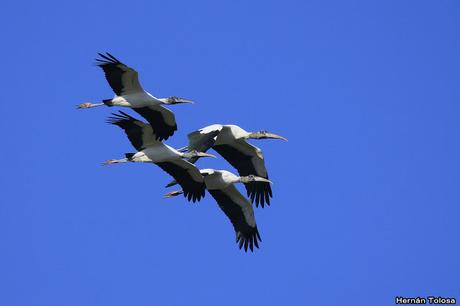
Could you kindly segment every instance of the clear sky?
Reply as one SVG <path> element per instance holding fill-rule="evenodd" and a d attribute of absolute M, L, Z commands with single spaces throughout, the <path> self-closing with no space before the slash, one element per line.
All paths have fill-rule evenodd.
<path fill-rule="evenodd" d="M 0 305 L 392 305 L 396 296 L 451 296 L 460 299 L 460 193 L 460 103 L 460 5 L 458 1 L 135 1 L 5 1 L 1 1 L 1 110 Z M 143 87 L 159 97 L 175 95 L 193 99 L 197 104 L 172 106 L 180 130 L 166 143 L 178 147 L 185 145 L 187 133 L 213 123 L 235 123 L 249 131 L 268 130 L 289 138 L 289 142 L 270 140 L 252 141 L 264 151 L 274 194 L 271 207 L 255 210 L 262 239 L 261 248 L 251 254 L 238 250 L 232 226 L 209 195 L 199 204 L 189 204 L 181 198 L 162 199 L 169 177 L 153 165 L 131 164 L 102 167 L 100 162 L 133 150 L 121 130 L 104 122 L 114 108 L 75 110 L 76 103 L 113 97 L 100 69 L 93 65 L 97 52 L 110 52 L 139 71 Z M 201 160 L 198 166 L 234 170 L 222 160 Z"/>

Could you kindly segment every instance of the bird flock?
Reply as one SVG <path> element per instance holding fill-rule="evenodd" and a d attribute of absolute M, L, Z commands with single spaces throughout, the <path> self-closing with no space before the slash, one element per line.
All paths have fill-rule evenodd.
<path fill-rule="evenodd" d="M 247 142 L 248 139 L 279 139 L 287 141 L 285 137 L 265 131 L 248 132 L 236 125 L 213 124 L 188 134 L 188 145 L 178 149 L 169 146 L 163 142 L 173 135 L 177 129 L 177 125 L 174 113 L 163 106 L 184 103 L 194 103 L 190 100 L 178 97 L 158 98 L 143 89 L 139 81 L 137 71 L 121 62 L 109 53 L 98 53 L 100 57 L 96 59 L 96 65 L 103 70 L 107 81 L 116 95 L 111 99 L 105 99 L 98 103 L 87 102 L 79 104 L 77 108 L 84 109 L 102 106 L 130 108 L 144 118 L 148 123 L 141 121 L 122 111 L 112 114 L 106 122 L 122 128 L 136 152 L 125 153 L 124 158 L 107 160 L 104 165 L 132 162 L 154 163 L 174 179 L 165 187 L 180 185 L 181 189 L 166 193 L 165 198 L 182 195 L 190 202 L 200 201 L 205 195 L 206 190 L 215 200 L 220 208 L 230 220 L 236 233 L 236 241 L 240 249 L 253 251 L 255 247 L 259 248 L 260 238 L 251 201 L 256 207 L 270 205 L 270 200 L 273 196 L 271 186 L 261 149 Z M 216 157 L 206 152 L 211 148 L 237 169 L 239 176 L 225 170 L 199 169 L 195 165 L 198 159 L 204 157 Z M 244 184 L 248 198 L 241 194 L 235 186 L 236 182 Z"/>

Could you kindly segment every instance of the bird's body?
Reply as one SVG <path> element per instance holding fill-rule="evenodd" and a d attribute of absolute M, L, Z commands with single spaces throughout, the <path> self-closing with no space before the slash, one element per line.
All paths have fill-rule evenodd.
<path fill-rule="evenodd" d="M 178 97 L 158 98 L 143 89 L 139 81 L 137 71 L 130 67 L 124 64 L 108 53 L 104 54 L 99 53 L 102 59 L 95 59 L 99 62 L 97 65 L 103 69 L 106 79 L 111 87 L 115 94 L 115 98 L 102 100 L 102 103 L 94 104 L 88 102 L 80 104 L 78 108 L 90 108 L 104 105 L 109 106 L 118 106 L 131 108 L 145 118 L 151 124 L 157 140 L 164 140 L 172 136 L 177 129 L 175 117 L 173 112 L 162 106 L 183 103 L 191 103 L 192 101 Z"/>
<path fill-rule="evenodd" d="M 183 153 L 155 139 L 151 126 L 130 116 L 126 113 L 120 112 L 120 114 L 113 114 L 114 116 L 110 118 L 108 122 L 118 126 L 124 130 L 133 147 L 139 152 L 133 153 L 127 153 L 126 158 L 117 160 L 108 160 L 106 164 L 133 162 L 154 163 L 170 175 L 180 184 L 184 191 L 184 196 L 194 202 L 200 200 L 205 194 L 202 176 L 197 168 L 191 163 L 183 159 L 185 158 L 196 157 L 213 157 L 212 155 L 199 152 Z"/>
<path fill-rule="evenodd" d="M 163 143 L 159 142 L 155 142 L 144 149 L 134 154 L 131 161 L 138 161 L 134 159 L 143 158 L 146 162 L 150 162 L 155 163 L 182 159 L 183 154 L 175 149 Z"/>
<path fill-rule="evenodd" d="M 235 125 L 223 125 L 220 129 L 220 133 L 217 138 L 216 136 L 216 141 L 214 145 L 229 144 L 230 144 L 237 140 L 245 140 L 249 138 L 250 133 L 246 131 L 240 127 Z M 212 126 L 216 126 L 218 125 L 214 125 Z"/>
<path fill-rule="evenodd" d="M 173 177 L 174 181 L 167 186 L 179 184 L 183 190 L 168 193 L 167 197 L 183 194 L 188 201 L 198 202 L 204 197 L 206 189 L 231 222 L 236 234 L 236 240 L 240 249 L 253 251 L 254 247 L 259 248 L 260 236 L 251 202 L 264 207 L 265 202 L 269 206 L 272 191 L 262 152 L 259 148 L 247 142 L 248 139 L 273 138 L 287 140 L 283 137 L 266 131 L 249 132 L 236 125 L 213 124 L 188 134 L 188 147 L 176 149 L 162 142 L 172 136 L 178 130 L 174 113 L 164 106 L 182 103 L 194 103 L 189 100 L 173 96 L 166 98 L 159 98 L 143 89 L 139 81 L 138 72 L 134 69 L 121 62 L 109 53 L 98 53 L 100 57 L 96 59 L 96 65 L 102 69 L 109 85 L 115 94 L 112 98 L 103 100 L 98 103 L 85 102 L 77 106 L 82 109 L 102 106 L 130 108 L 146 119 L 149 124 L 140 121 L 121 111 L 109 118 L 108 122 L 123 129 L 136 152 L 125 154 L 125 158 L 108 160 L 104 164 L 109 164 L 133 162 L 154 164 Z M 238 171 L 239 176 L 225 170 L 204 169 L 200 170 L 193 164 L 201 157 L 216 157 L 205 152 L 212 147 L 216 151 Z M 236 182 L 244 184 L 250 201 L 240 193 L 235 186 Z M 131 188 L 140 188 L 134 184 Z"/>
<path fill-rule="evenodd" d="M 224 170 L 203 169 L 199 171 L 204 177 L 204 181 L 208 190 L 223 189 L 227 187 L 232 184 L 240 182 L 240 177 L 228 171 Z"/>
<path fill-rule="evenodd" d="M 119 96 L 115 95 L 111 100 L 106 102 L 110 106 L 119 106 L 123 107 L 136 108 L 152 106 L 161 106 L 161 101 L 154 97 L 148 92 L 133 92 L 135 93 L 130 93 Z"/>
<path fill-rule="evenodd" d="M 205 153 L 209 148 L 213 148 L 217 152 L 237 170 L 241 176 L 254 175 L 268 179 L 268 173 L 265 166 L 264 156 L 261 149 L 247 142 L 247 139 L 259 139 L 270 138 L 287 140 L 283 137 L 266 131 L 254 132 L 248 132 L 236 125 L 228 125 L 214 124 L 188 134 L 189 144 L 184 150 L 197 150 Z M 248 195 L 251 199 L 258 206 L 260 203 L 263 208 L 265 203 L 270 204 L 270 197 L 272 197 L 272 192 L 270 184 L 263 182 L 250 182 L 245 185 Z M 191 163 L 197 160 L 192 158 Z"/>
<path fill-rule="evenodd" d="M 253 209 L 251 204 L 236 188 L 234 184 L 238 183 L 259 182 L 272 183 L 263 178 L 252 176 L 241 177 L 225 170 L 203 169 L 199 171 L 203 176 L 204 184 L 211 195 L 216 201 L 221 209 L 230 220 L 233 225 L 236 235 L 236 240 L 239 245 L 240 249 L 244 246 L 245 252 L 248 248 L 253 251 L 254 246 L 259 247 L 258 243 L 261 239 L 257 227 Z M 175 191 L 167 194 L 166 197 L 178 195 L 182 191 Z"/>

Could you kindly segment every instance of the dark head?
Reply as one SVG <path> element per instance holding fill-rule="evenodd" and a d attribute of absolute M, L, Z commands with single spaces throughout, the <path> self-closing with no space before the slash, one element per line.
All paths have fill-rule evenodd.
<path fill-rule="evenodd" d="M 266 131 L 259 131 L 257 132 L 249 133 L 248 138 L 251 139 L 280 139 L 286 141 L 288 140 L 286 138 L 276 134 Z"/>
<path fill-rule="evenodd" d="M 195 103 L 192 101 L 187 99 L 174 96 L 172 96 L 166 99 L 166 104 L 173 104 L 190 103 Z"/>
<path fill-rule="evenodd" d="M 239 181 L 243 183 L 258 182 L 264 182 L 272 184 L 273 183 L 269 180 L 258 176 L 253 175 L 250 175 L 246 176 L 241 176 L 239 180 Z"/>
<path fill-rule="evenodd" d="M 193 158 L 197 158 L 197 159 L 201 157 L 208 157 L 217 158 L 214 155 L 202 152 L 199 152 L 195 150 L 191 150 L 191 151 L 183 153 L 182 152 L 182 157 L 185 158 L 189 159 Z"/>

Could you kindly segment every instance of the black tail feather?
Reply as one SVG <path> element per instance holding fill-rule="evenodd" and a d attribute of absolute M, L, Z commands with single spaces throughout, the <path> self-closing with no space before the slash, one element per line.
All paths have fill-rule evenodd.
<path fill-rule="evenodd" d="M 132 160 L 132 157 L 136 154 L 134 153 L 125 153 L 125 157 L 129 160 Z"/>
<path fill-rule="evenodd" d="M 114 104 L 113 105 L 112 99 L 105 99 L 101 101 L 107 106 L 113 106 Z"/>

